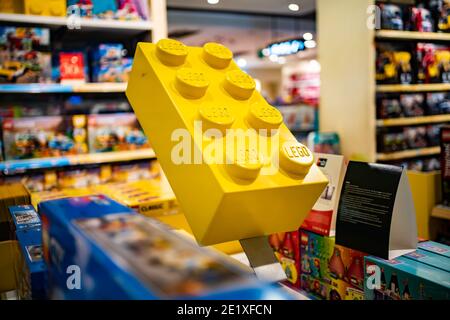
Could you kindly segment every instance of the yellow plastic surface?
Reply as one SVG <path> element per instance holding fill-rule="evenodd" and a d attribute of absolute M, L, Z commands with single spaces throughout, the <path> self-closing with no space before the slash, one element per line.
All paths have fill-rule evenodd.
<path fill-rule="evenodd" d="M 203 245 L 208 245 L 298 229 L 302 222 L 328 182 L 326 178 L 313 162 L 312 153 L 299 143 L 284 124 L 278 110 L 269 105 L 256 90 L 255 81 L 232 61 L 232 54 L 225 46 L 210 42 L 203 47 L 188 47 L 176 40 L 164 39 L 155 44 L 139 42 L 126 94 L 142 126 L 151 140 L 159 161 L 167 177 L 197 241 Z M 205 150 L 218 140 L 226 138 L 208 139 L 205 129 L 215 128 L 222 132 L 226 129 L 280 129 L 273 136 L 260 134 L 257 146 L 245 144 L 222 156 L 228 161 L 215 161 Z M 191 163 L 175 163 L 171 157 L 181 140 L 172 139 L 172 135 L 178 128 L 187 130 L 192 148 Z M 279 154 L 280 168 L 270 175 L 261 173 L 271 165 L 272 159 Z M 272 148 L 271 141 L 273 137 L 279 138 L 279 148 Z M 203 133 L 196 128 L 196 121 L 202 121 Z"/>
<path fill-rule="evenodd" d="M 54 16 L 66 16 L 66 0 L 48 0 L 44 1 L 40 0 L 24 0 L 25 14 L 33 15 Z"/>

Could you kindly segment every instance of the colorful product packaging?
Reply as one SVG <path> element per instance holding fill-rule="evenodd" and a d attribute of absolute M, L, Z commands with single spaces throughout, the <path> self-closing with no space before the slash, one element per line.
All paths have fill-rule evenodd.
<path fill-rule="evenodd" d="M 376 257 L 370 256 L 365 258 L 365 300 L 446 300 L 450 299 L 450 273 L 425 263 L 421 263 L 416 259 L 412 259 L 408 257 L 402 256 L 392 260 L 386 260 Z"/>
<path fill-rule="evenodd" d="M 121 151 L 128 150 L 145 149 L 150 147 L 149 143 L 140 126 L 134 114 L 130 113 L 122 113 L 120 114 L 109 114 L 89 115 L 88 124 L 89 148 L 91 153 L 100 152 Z"/>
<path fill-rule="evenodd" d="M 85 70 L 85 64 L 86 66 L 84 55 L 82 52 L 63 52 L 59 54 L 59 64 L 60 78 L 60 82 L 64 84 L 75 83 L 83 83 L 87 81 L 87 76 Z"/>
<path fill-rule="evenodd" d="M 51 81 L 51 55 L 49 51 L 50 37 L 50 30 L 45 28 L 30 28 L 8 27 L 4 26 L 0 28 L 0 83 L 45 83 Z"/>
<path fill-rule="evenodd" d="M 221 254 L 197 246 L 193 241 L 175 234 L 160 223 L 137 214 L 130 209 L 104 196 L 90 196 L 42 202 L 38 208 L 43 218 L 43 251 L 49 270 L 50 297 L 61 299 L 158 299 L 183 298 L 242 299 L 287 298 L 279 289 L 267 284 L 260 283 L 249 273 Z M 70 290 L 67 285 L 67 275 L 66 271 L 69 266 L 77 266 L 83 272 L 77 290 Z M 74 281 L 73 286 L 78 286 Z M 77 272 L 75 267 L 73 274 Z"/>
<path fill-rule="evenodd" d="M 450 259 L 450 247 L 443 244 L 431 241 L 427 241 L 423 242 L 418 243 L 418 249 L 422 249 L 421 250 L 430 252 L 444 257 Z"/>
<path fill-rule="evenodd" d="M 326 236 L 334 235 L 336 220 L 336 212 L 341 188 L 345 170 L 344 158 L 340 155 L 333 155 L 329 154 L 315 153 L 316 164 L 318 166 L 328 179 L 329 183 L 315 204 L 310 213 L 303 222 L 301 229 L 308 230 Z"/>
<path fill-rule="evenodd" d="M 439 45 L 427 43 L 417 43 L 416 54 L 419 68 L 417 77 L 419 83 L 450 83 L 450 50 L 448 46 L 444 45 Z"/>
<path fill-rule="evenodd" d="M 14 228 L 14 232 L 19 231 L 36 228 L 39 228 L 41 225 L 41 221 L 33 206 L 29 205 L 19 205 L 17 206 L 10 206 L 9 211 L 11 215 Z"/>
<path fill-rule="evenodd" d="M 3 137 L 5 153 L 5 158 L 9 160 L 51 157 L 80 154 L 87 153 L 86 132 L 86 117 L 82 115 L 67 117 L 57 116 L 25 118 L 9 118 L 3 120 Z"/>
<path fill-rule="evenodd" d="M 19 299 L 47 299 L 47 287 L 46 274 L 47 268 L 42 256 L 42 231 L 41 227 L 34 227 L 35 228 L 17 230 L 16 235 L 20 248 L 21 254 L 19 258 L 19 262 L 16 268 L 16 274 L 17 288 Z"/>

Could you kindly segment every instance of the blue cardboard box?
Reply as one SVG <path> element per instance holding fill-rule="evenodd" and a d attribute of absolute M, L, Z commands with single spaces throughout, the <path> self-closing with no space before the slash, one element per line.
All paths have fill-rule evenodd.
<path fill-rule="evenodd" d="M 450 247 L 443 244 L 431 241 L 425 241 L 427 242 L 422 242 L 418 244 L 418 248 L 427 251 L 444 256 L 450 259 Z"/>
<path fill-rule="evenodd" d="M 448 258 L 444 256 L 436 254 L 432 252 L 419 249 L 411 253 L 404 255 L 404 257 L 423 263 L 442 270 L 448 272 L 450 277 L 450 258 Z"/>
<path fill-rule="evenodd" d="M 400 257 L 390 260 L 386 260 L 371 256 L 365 257 L 365 300 L 446 300 L 450 299 L 450 273 L 410 258 Z"/>
<path fill-rule="evenodd" d="M 50 297 L 60 299 L 167 299 L 190 298 L 226 299 L 279 299 L 287 297 L 277 288 L 260 282 L 221 254 L 199 247 L 189 239 L 179 236 L 157 221 L 134 213 L 132 210 L 104 196 L 100 195 L 47 201 L 40 204 L 39 209 L 42 216 L 44 233 L 44 255 L 49 267 Z"/>
<path fill-rule="evenodd" d="M 32 205 L 19 205 L 17 206 L 10 206 L 9 209 L 15 229 L 13 230 L 18 231 L 40 227 L 41 227 L 41 221 L 37 213 Z"/>
<path fill-rule="evenodd" d="M 22 254 L 16 267 L 16 279 L 18 286 L 18 295 L 20 299 L 46 299 L 47 296 L 46 267 L 42 254 L 42 230 L 39 226 L 34 228 L 18 230 L 16 234 L 20 249 Z"/>

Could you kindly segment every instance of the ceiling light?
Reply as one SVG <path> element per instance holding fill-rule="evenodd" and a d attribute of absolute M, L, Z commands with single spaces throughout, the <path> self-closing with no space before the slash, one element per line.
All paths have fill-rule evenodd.
<path fill-rule="evenodd" d="M 277 55 L 273 55 L 273 54 L 269 56 L 270 61 L 275 62 L 279 61 L 278 60 L 278 56 Z"/>
<path fill-rule="evenodd" d="M 291 3 L 293 4 L 289 4 L 288 8 L 290 9 L 288 10 L 295 11 L 299 11 L 299 9 L 300 9 L 298 4 Z"/>
<path fill-rule="evenodd" d="M 313 40 L 307 40 L 309 41 L 305 41 L 305 47 L 308 48 L 315 48 L 316 46 L 316 42 Z"/>
<path fill-rule="evenodd" d="M 313 35 L 312 34 L 308 32 L 308 33 L 303 34 L 303 36 L 304 40 L 308 41 L 313 39 Z"/>
<path fill-rule="evenodd" d="M 237 59 L 237 62 L 236 62 L 239 67 L 241 68 L 245 68 L 247 66 L 247 62 L 246 59 L 242 58 Z"/>
<path fill-rule="evenodd" d="M 218 4 L 219 2 L 219 0 L 207 0 L 208 4 Z"/>
<path fill-rule="evenodd" d="M 270 50 L 268 48 L 264 48 L 262 51 L 262 54 L 265 56 L 269 56 L 270 54 Z"/>

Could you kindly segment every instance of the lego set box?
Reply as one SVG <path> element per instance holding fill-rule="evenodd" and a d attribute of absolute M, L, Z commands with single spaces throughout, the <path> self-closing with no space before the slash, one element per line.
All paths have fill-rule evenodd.
<path fill-rule="evenodd" d="M 130 150 L 142 149 L 146 149 L 150 147 L 147 137 L 144 134 L 134 114 L 130 113 L 122 113 L 120 114 L 109 114 L 89 115 L 88 120 L 89 151 L 93 152 L 104 152 Z"/>
<path fill-rule="evenodd" d="M 390 260 L 386 260 L 371 256 L 365 258 L 365 300 L 446 300 L 450 299 L 450 258 L 433 254 L 428 251 L 420 249 L 412 253 Z M 434 244 L 427 242 L 429 246 Z"/>
<path fill-rule="evenodd" d="M 83 114 L 69 117 L 55 116 L 42 117 L 12 118 L 3 119 L 3 137 L 5 160 L 11 160 L 50 157 L 54 157 L 87 153 L 86 118 Z"/>
<path fill-rule="evenodd" d="M 222 255 L 204 248 L 200 248 L 192 241 L 170 232 L 167 228 L 154 220 L 136 214 L 130 209 L 104 196 L 89 196 L 42 202 L 39 207 L 43 223 L 43 240 L 44 256 L 49 269 L 50 298 L 69 299 L 131 299 L 183 298 L 242 299 L 287 298 L 278 288 L 259 282 L 246 270 Z M 77 265 L 84 272 L 79 283 L 75 281 L 71 284 L 80 290 L 69 290 L 67 284 L 67 267 Z"/>

